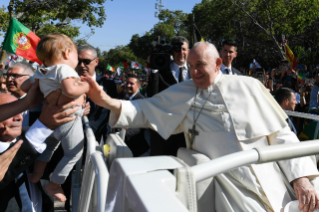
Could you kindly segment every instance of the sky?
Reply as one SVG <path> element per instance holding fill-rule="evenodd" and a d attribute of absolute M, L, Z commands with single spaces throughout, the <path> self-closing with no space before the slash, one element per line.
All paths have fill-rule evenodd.
<path fill-rule="evenodd" d="M 155 17 L 155 11 L 156 13 L 155 4 L 159 2 L 156 0 L 107 0 L 104 4 L 105 11 L 107 18 L 102 28 L 95 28 L 95 33 L 88 40 L 88 42 L 95 47 L 99 47 L 102 51 L 106 51 L 119 45 L 128 45 L 133 34 L 138 34 L 142 35 L 147 31 L 148 31 L 158 22 L 158 18 Z M 201 2 L 201 0 L 163 0 L 164 8 L 162 9 L 177 10 L 181 10 L 186 13 L 190 13 L 195 5 Z M 72 24 L 76 26 L 81 26 L 80 30 L 81 34 L 78 38 L 82 38 L 89 34 L 90 34 L 90 28 L 78 21 L 73 21 Z M 9 0 L 0 0 L 0 6 L 5 5 L 6 8 L 9 4 Z M 0 35 L 0 43 L 4 39 Z"/>

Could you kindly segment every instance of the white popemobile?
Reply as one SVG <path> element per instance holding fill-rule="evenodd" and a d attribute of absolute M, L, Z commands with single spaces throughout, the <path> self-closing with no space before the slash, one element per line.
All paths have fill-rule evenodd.
<path fill-rule="evenodd" d="M 81 175 L 80 165 L 82 161 L 78 162 L 77 168 L 72 178 L 73 182 L 72 191 L 72 211 L 87 212 L 115 211 L 120 212 L 125 211 L 144 212 L 149 211 L 153 212 L 186 211 L 196 212 L 220 211 L 215 201 L 215 191 L 219 188 L 214 188 L 213 177 L 217 175 L 245 165 L 265 163 L 304 156 L 319 155 L 319 144 L 318 140 L 304 142 L 292 144 L 277 145 L 252 149 L 231 154 L 212 160 L 200 153 L 184 148 L 179 149 L 177 158 L 170 156 L 160 156 L 133 158 L 132 154 L 119 135 L 112 134 L 105 140 L 106 146 L 102 140 L 100 144 L 95 140 L 93 132 L 89 125 L 87 118 L 83 117 L 87 139 L 86 161 Z M 288 189 L 287 198 L 294 200 L 282 206 L 281 212 L 297 212 L 299 203 L 295 196 L 294 191 L 287 180 L 285 183 Z M 289 115 L 313 119 L 319 121 L 319 116 L 288 111 L 284 111 Z M 218 195 L 224 195 L 221 191 Z"/>

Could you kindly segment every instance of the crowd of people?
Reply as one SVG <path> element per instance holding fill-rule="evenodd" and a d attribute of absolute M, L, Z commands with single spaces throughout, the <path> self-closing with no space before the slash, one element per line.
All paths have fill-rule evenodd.
<path fill-rule="evenodd" d="M 52 33 L 43 37 L 39 43 L 36 52 L 43 65 L 35 71 L 29 63 L 19 62 L 11 64 L 7 67 L 0 66 L 1 87 L 0 94 L 0 210 L 4 212 L 11 198 L 15 197 L 22 211 L 53 211 L 53 203 L 47 193 L 66 203 L 64 208 L 70 212 L 71 170 L 83 154 L 85 144 L 81 116 L 87 116 L 97 141 L 104 139 L 111 133 L 117 133 L 122 127 L 126 129 L 125 141 L 135 157 L 162 155 L 177 156 L 179 148 L 186 147 L 202 153 L 212 159 L 231 153 L 267 144 L 271 145 L 297 142 L 317 138 L 316 126 L 318 122 L 289 117 L 281 109 L 319 114 L 318 103 L 319 79 L 317 69 L 307 72 L 307 66 L 300 70 L 295 70 L 289 65 L 282 65 L 269 71 L 249 71 L 246 75 L 231 65 L 238 54 L 236 42 L 229 40 L 224 40 L 219 50 L 213 45 L 206 42 L 197 42 L 191 50 L 188 40 L 180 36 L 174 37 L 172 42 L 182 42 L 181 52 L 173 51 L 169 69 L 152 70 L 145 76 L 136 75 L 134 70 L 123 73 L 119 76 L 112 74 L 98 74 L 95 70 L 99 62 L 95 48 L 90 45 L 76 46 L 70 38 L 61 34 Z M 225 195 L 219 195 L 216 207 L 223 211 L 277 211 L 282 204 L 281 193 L 286 193 L 284 189 L 274 194 L 270 189 L 262 186 L 266 179 L 258 178 L 263 174 L 260 168 L 245 166 L 215 177 Z M 305 212 L 319 209 L 319 197 L 315 189 L 314 177 L 319 176 L 316 166 L 308 156 L 303 158 L 281 161 L 278 164 L 295 191 L 299 204 L 299 208 Z M 309 78 L 298 81 L 298 72 L 306 73 Z M 114 201 L 110 200 L 113 206 L 107 205 L 107 211 L 114 211 Z M 278 175 L 278 170 L 269 168 L 265 171 Z M 268 194 L 276 195 L 280 198 L 269 198 Z M 230 143 L 224 146 L 221 141 Z M 47 181 L 46 186 L 40 179 Z"/>

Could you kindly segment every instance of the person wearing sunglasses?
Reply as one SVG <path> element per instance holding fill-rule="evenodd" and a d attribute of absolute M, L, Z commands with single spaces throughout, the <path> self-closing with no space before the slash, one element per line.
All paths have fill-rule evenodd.
<path fill-rule="evenodd" d="M 99 85 L 103 87 L 104 91 L 113 98 L 118 98 L 118 95 L 116 85 L 114 81 L 96 73 L 96 67 L 98 66 L 99 60 L 96 49 L 92 46 L 87 44 L 78 47 L 78 64 L 76 70 L 80 76 L 84 77 L 89 76 L 93 78 Z M 109 110 L 98 106 L 92 101 L 88 97 L 87 102 L 87 107 L 90 106 L 90 113 L 87 115 L 97 140 L 98 141 L 102 138 L 102 134 L 105 139 L 107 132 L 108 126 L 107 122 L 109 114 Z"/>

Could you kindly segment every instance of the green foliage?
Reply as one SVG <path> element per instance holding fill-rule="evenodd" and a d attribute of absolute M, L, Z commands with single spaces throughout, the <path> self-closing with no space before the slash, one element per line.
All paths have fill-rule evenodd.
<path fill-rule="evenodd" d="M 189 39 L 190 37 L 188 31 L 188 25 L 185 24 L 187 20 L 188 15 L 179 10 L 176 11 L 162 10 L 159 16 L 160 22 L 155 25 L 150 31 L 141 36 L 137 34 L 133 35 L 130 42 L 128 46 L 132 51 L 138 59 L 137 59 L 141 64 L 145 64 L 145 61 L 151 53 L 153 48 L 151 44 L 154 41 L 158 41 L 158 37 L 165 38 L 169 43 L 172 38 L 178 35 L 183 36 Z"/>
<path fill-rule="evenodd" d="M 288 39 L 290 47 L 294 50 L 295 39 L 299 37 L 303 37 L 304 32 L 310 27 L 319 15 L 319 0 L 278 0 L 274 1 L 270 0 L 226 0 L 222 1 L 216 0 L 204 0 L 193 8 L 193 13 L 196 18 L 196 23 L 203 36 L 209 41 L 219 46 L 223 39 L 236 39 L 239 45 L 238 54 L 235 66 L 239 67 L 242 66 L 247 68 L 254 58 L 264 67 L 275 67 L 284 57 L 277 41 L 281 39 L 283 33 Z M 189 15 L 188 22 L 193 18 Z M 303 46 L 300 41 L 297 45 Z"/>
<path fill-rule="evenodd" d="M 106 1 L 104 0 L 43 0 L 39 1 L 29 0 L 14 0 L 14 17 L 18 19 L 23 24 L 36 33 L 40 37 L 51 32 L 56 32 L 65 34 L 72 38 L 76 37 L 80 34 L 79 27 L 74 27 L 70 25 L 72 20 L 76 20 L 87 24 L 91 29 L 92 33 L 94 33 L 94 27 L 101 27 L 106 19 L 103 3 Z M 7 25 L 9 20 L 9 14 L 4 12 L 4 8 L 0 8 L 0 30 L 5 31 Z"/>
<path fill-rule="evenodd" d="M 9 22 L 9 14 L 6 12 L 4 11 L 6 10 L 5 6 L 1 6 L 3 7 L 0 7 L 0 31 L 5 32 L 6 32 Z M 3 35 L 1 32 L 0 35 Z"/>
<path fill-rule="evenodd" d="M 77 45 L 75 46 L 79 46 L 78 47 L 83 45 L 88 44 L 87 40 L 86 40 L 82 38 L 80 39 L 73 40 L 75 41 L 73 42 Z"/>

